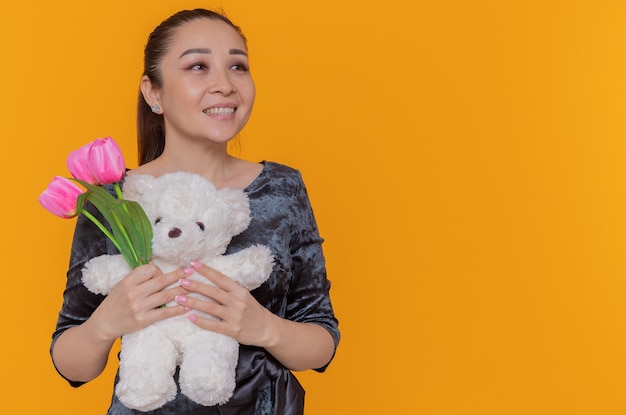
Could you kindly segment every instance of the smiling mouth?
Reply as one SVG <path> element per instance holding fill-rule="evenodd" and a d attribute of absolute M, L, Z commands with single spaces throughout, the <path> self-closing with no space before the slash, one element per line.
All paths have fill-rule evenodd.
<path fill-rule="evenodd" d="M 208 114 L 226 115 L 233 114 L 236 110 L 236 108 L 230 107 L 216 107 L 212 108 L 208 108 L 203 110 L 203 113 Z"/>

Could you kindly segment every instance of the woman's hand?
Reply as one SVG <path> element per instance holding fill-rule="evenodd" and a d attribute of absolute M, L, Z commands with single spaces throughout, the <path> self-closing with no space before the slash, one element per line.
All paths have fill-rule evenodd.
<path fill-rule="evenodd" d="M 200 263 L 192 263 L 193 269 L 212 282 L 215 286 L 182 278 L 179 283 L 188 290 L 202 295 L 214 301 L 199 299 L 184 295 L 177 296 L 176 301 L 181 305 L 204 312 L 217 318 L 218 321 L 189 313 L 189 318 L 199 327 L 235 338 L 240 343 L 264 348 L 290 370 L 304 370 L 322 367 L 330 361 L 334 352 L 334 340 L 328 331 L 318 324 L 293 322 L 276 316 L 256 301 L 249 291 L 219 272 Z M 192 272 L 188 268 L 186 272 Z"/>
<path fill-rule="evenodd" d="M 165 288 L 176 282 L 185 275 L 182 269 L 165 274 L 157 267 L 153 265 L 143 265 L 138 267 L 113 287 L 111 291 L 90 318 L 92 324 L 98 328 L 99 336 L 104 340 L 109 339 L 115 339 L 123 335 L 137 331 L 154 322 L 178 315 L 183 314 L 185 310 L 182 306 L 164 307 L 159 307 L 171 301 L 177 296 L 186 291 L 180 287 Z"/>
<path fill-rule="evenodd" d="M 183 268 L 164 275 L 155 265 L 143 265 L 134 270 L 116 285 L 93 313 L 90 318 L 81 325 L 72 327 L 61 334 L 55 343 L 52 355 L 57 369 L 68 379 L 85 382 L 95 378 L 104 370 L 111 348 L 117 338 L 125 334 L 139 330 L 154 322 L 185 313 L 184 307 L 178 305 L 171 307 L 160 307 L 186 291 L 180 286 L 165 289 L 185 276 Z"/>
<path fill-rule="evenodd" d="M 272 320 L 276 318 L 271 312 L 257 302 L 247 289 L 241 286 L 230 278 L 207 266 L 199 263 L 193 263 L 193 269 L 213 283 L 215 286 L 200 282 L 181 278 L 180 285 L 190 292 L 194 292 L 209 298 L 214 301 L 209 301 L 192 297 L 187 295 L 179 295 L 174 299 L 180 304 L 216 317 L 216 320 L 201 317 L 194 314 L 189 314 L 189 318 L 198 326 L 211 331 L 232 337 L 242 344 L 264 347 L 268 344 L 269 330 Z M 191 268 L 186 271 L 191 272 Z"/>

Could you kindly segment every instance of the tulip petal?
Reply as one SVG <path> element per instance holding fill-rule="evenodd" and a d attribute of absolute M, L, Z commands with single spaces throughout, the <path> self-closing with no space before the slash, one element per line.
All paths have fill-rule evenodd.
<path fill-rule="evenodd" d="M 67 167 L 73 177 L 92 184 L 97 184 L 90 172 L 89 165 L 89 150 L 91 147 L 92 143 L 89 143 L 70 153 L 66 160 Z"/>
<path fill-rule="evenodd" d="M 94 140 L 91 144 L 88 154 L 88 163 L 90 175 L 92 176 L 97 184 L 108 184 L 121 181 L 125 173 L 125 162 L 120 148 L 116 142 L 110 137 Z"/>
<path fill-rule="evenodd" d="M 68 179 L 59 176 L 55 176 L 46 189 L 40 195 L 38 199 L 39 203 L 47 210 L 51 213 L 62 218 L 71 218 L 77 215 L 77 199 L 79 195 L 83 193 L 83 189 Z"/>

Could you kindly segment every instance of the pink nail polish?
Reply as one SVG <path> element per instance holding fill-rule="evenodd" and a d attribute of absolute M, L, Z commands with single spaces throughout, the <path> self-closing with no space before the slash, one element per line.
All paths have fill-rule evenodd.
<path fill-rule="evenodd" d="M 191 310 L 191 308 L 187 306 L 184 306 L 184 310 L 187 312 Z"/>
<path fill-rule="evenodd" d="M 178 295 L 175 297 L 175 301 L 179 303 L 185 303 L 187 300 L 186 296 Z"/>
<path fill-rule="evenodd" d="M 197 261 L 193 261 L 192 260 L 191 265 L 194 269 L 200 269 L 202 265 L 198 262 Z"/>
<path fill-rule="evenodd" d="M 183 270 L 183 271 L 185 274 L 190 275 L 194 273 L 194 271 L 193 267 L 185 267 Z"/>
<path fill-rule="evenodd" d="M 188 314 L 187 317 L 190 321 L 195 322 L 196 320 L 196 315 L 194 314 Z"/>
<path fill-rule="evenodd" d="M 183 287 L 189 287 L 191 285 L 191 281 L 187 279 L 180 279 L 179 281 L 179 285 Z"/>

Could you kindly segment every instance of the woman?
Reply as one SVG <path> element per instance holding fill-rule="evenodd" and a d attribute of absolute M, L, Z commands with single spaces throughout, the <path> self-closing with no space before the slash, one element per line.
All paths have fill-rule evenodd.
<path fill-rule="evenodd" d="M 123 334 L 133 332 L 157 321 L 186 313 L 191 308 L 216 316 L 217 320 L 190 317 L 199 327 L 231 336 L 241 344 L 237 375 L 237 387 L 229 403 L 216 407 L 201 407 L 179 393 L 175 399 L 153 413 L 158 414 L 302 414 L 304 393 L 291 371 L 313 369 L 323 371 L 334 355 L 339 339 L 338 324 L 331 305 L 320 238 L 301 176 L 295 169 L 269 162 L 253 163 L 228 155 L 227 145 L 242 129 L 250 116 L 255 96 L 255 87 L 249 71 L 246 41 L 239 28 L 221 14 L 202 9 L 178 12 L 159 25 L 148 38 L 138 106 L 138 122 L 140 166 L 129 173 L 158 176 L 175 171 L 186 171 L 202 175 L 217 186 L 245 190 L 250 200 L 252 221 L 248 229 L 230 243 L 228 254 L 255 243 L 269 246 L 275 258 L 275 266 L 269 281 L 251 293 L 216 271 L 200 263 L 164 275 L 153 264 L 138 267 L 105 297 L 92 294 L 81 284 L 81 268 L 90 258 L 115 251 L 98 229 L 81 216 L 77 223 L 63 304 L 51 346 L 52 359 L 59 373 L 76 387 L 96 377 L 104 370 L 113 342 Z M 114 396 L 108 414 L 131 414 L 137 412 L 124 407 Z M 194 269 L 216 285 L 201 284 L 185 278 Z M 214 300 L 210 302 L 188 296 L 193 291 Z M 173 300 L 180 304 L 173 307 L 157 307 Z M 177 281 L 174 288 L 164 289 Z"/>

